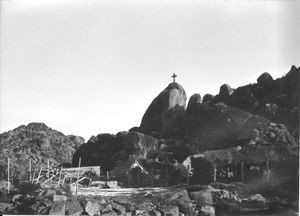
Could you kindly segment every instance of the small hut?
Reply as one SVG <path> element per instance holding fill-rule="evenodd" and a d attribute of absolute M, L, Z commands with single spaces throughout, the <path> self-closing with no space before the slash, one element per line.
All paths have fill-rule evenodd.
<path fill-rule="evenodd" d="M 237 147 L 225 149 L 217 150 L 206 151 L 198 155 L 204 158 L 211 162 L 214 168 L 214 181 L 221 181 L 225 182 L 261 180 L 263 177 L 267 181 L 269 181 L 271 173 L 271 165 L 278 163 L 282 161 L 287 157 L 288 153 L 280 149 L 273 145 L 261 145 L 251 146 L 247 145 L 242 147 Z"/>
<path fill-rule="evenodd" d="M 176 169 L 172 163 L 162 162 L 151 159 L 141 159 L 131 158 L 130 160 L 117 162 L 113 170 L 110 172 L 111 178 L 117 180 L 119 185 L 125 187 L 149 187 L 156 186 L 154 187 L 163 186 L 167 186 L 175 184 L 173 177 L 176 173 Z"/>

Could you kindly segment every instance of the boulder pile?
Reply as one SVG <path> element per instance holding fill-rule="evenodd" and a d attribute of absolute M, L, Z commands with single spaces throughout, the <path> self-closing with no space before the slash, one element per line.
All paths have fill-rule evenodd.
<path fill-rule="evenodd" d="M 146 188 L 138 193 L 134 193 L 126 196 L 122 195 L 97 197 L 78 196 L 74 196 L 66 189 L 62 187 L 52 188 L 38 188 L 30 191 L 32 195 L 25 193 L 16 194 L 12 196 L 10 205 L 6 205 L 6 209 L 0 209 L 4 214 L 37 214 L 42 215 L 46 214 L 57 215 L 117 215 L 170 215 L 174 216 L 181 215 L 206 215 L 210 216 L 221 215 L 239 215 L 244 212 L 257 211 L 269 211 L 270 206 L 275 203 L 278 205 L 286 205 L 286 203 L 279 204 L 277 200 L 273 200 L 265 197 L 260 194 L 249 193 L 242 189 L 247 187 L 246 186 L 235 184 L 230 185 L 216 182 L 210 185 L 192 185 L 194 186 L 181 185 L 160 189 L 155 192 L 148 193 Z M 290 209 L 296 207 L 290 202 Z"/>
<path fill-rule="evenodd" d="M 66 136 L 60 132 L 52 129 L 43 123 L 29 123 L 27 126 L 23 125 L 15 129 L 0 134 L 1 145 L 0 146 L 0 176 L 4 177 L 7 172 L 7 158 L 10 158 L 10 169 L 11 179 L 16 179 L 29 180 L 29 174 L 30 168 L 33 173 L 35 168 L 39 169 L 41 165 L 47 166 L 48 159 L 50 159 L 50 165 L 53 166 L 71 162 L 73 155 L 80 145 L 84 143 L 84 139 L 81 137 L 72 135 Z"/>

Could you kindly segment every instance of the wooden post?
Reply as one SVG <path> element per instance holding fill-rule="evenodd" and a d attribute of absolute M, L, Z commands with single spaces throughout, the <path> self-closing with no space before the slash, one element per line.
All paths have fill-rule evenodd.
<path fill-rule="evenodd" d="M 213 179 L 215 183 L 217 180 L 216 176 L 217 178 L 217 167 L 215 163 L 214 166 L 214 174 Z"/>
<path fill-rule="evenodd" d="M 164 181 L 163 176 L 164 172 L 163 168 L 163 164 L 161 164 L 160 171 L 160 182 L 159 180 L 160 187 L 163 187 L 164 185 Z"/>
<path fill-rule="evenodd" d="M 36 181 L 36 183 L 38 183 L 41 175 L 42 169 L 42 167 L 41 167 L 37 178 Z"/>
<path fill-rule="evenodd" d="M 128 186 L 130 189 L 131 183 L 131 170 L 129 170 L 128 173 Z"/>
<path fill-rule="evenodd" d="M 31 178 L 31 181 L 32 183 L 35 178 L 37 167 L 35 166 L 34 172 Z"/>
<path fill-rule="evenodd" d="M 31 176 L 32 167 L 31 166 L 31 157 L 29 160 L 29 178 L 30 182 L 32 177 Z"/>
<path fill-rule="evenodd" d="M 165 184 L 167 188 L 168 186 L 168 166 L 166 164 L 166 184 Z"/>
<path fill-rule="evenodd" d="M 245 178 L 244 173 L 244 163 L 242 160 L 241 165 L 241 182 L 244 182 Z"/>
<path fill-rule="evenodd" d="M 151 178 L 152 176 L 151 180 L 152 178 L 151 182 L 151 186 L 153 187 L 154 183 L 154 169 L 152 167 L 151 172 Z"/>
<path fill-rule="evenodd" d="M 77 197 L 78 186 L 79 172 L 81 164 L 81 156 L 79 159 L 78 170 L 77 174 L 77 178 L 76 182 L 77 180 L 76 187 L 76 195 Z"/>
<path fill-rule="evenodd" d="M 109 171 L 106 172 L 107 177 L 107 181 L 111 180 L 110 179 L 109 175 Z"/>
<path fill-rule="evenodd" d="M 187 165 L 187 185 L 189 185 L 190 171 L 189 173 L 190 165 Z"/>
<path fill-rule="evenodd" d="M 270 181 L 270 176 L 271 174 L 269 166 L 269 158 L 267 158 L 266 167 L 266 183 L 268 184 Z"/>
<path fill-rule="evenodd" d="M 10 160 L 8 157 L 8 172 L 7 170 L 8 176 L 8 187 L 7 190 L 9 194 L 10 190 L 9 192 L 10 188 L 9 190 L 10 187 Z"/>
<path fill-rule="evenodd" d="M 62 185 L 64 185 L 66 177 L 66 175 L 64 175 L 64 177 L 62 181 Z"/>
<path fill-rule="evenodd" d="M 138 182 L 138 187 L 140 187 L 140 171 L 139 169 L 137 173 L 138 175 L 138 180 L 137 178 Z"/>
<path fill-rule="evenodd" d="M 51 177 L 50 176 L 50 165 L 49 158 L 47 162 L 48 171 L 47 178 Z"/>
<path fill-rule="evenodd" d="M 61 165 L 60 173 L 59 173 L 58 186 L 60 185 L 60 181 L 62 173 L 62 167 Z"/>

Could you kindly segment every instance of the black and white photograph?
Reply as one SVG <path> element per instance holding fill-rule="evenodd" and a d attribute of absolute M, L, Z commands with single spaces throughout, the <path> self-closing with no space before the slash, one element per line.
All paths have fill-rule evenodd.
<path fill-rule="evenodd" d="M 145 216 L 299 216 L 299 142 L 300 28 L 300 0 L 0 0 L 0 215 Z"/>

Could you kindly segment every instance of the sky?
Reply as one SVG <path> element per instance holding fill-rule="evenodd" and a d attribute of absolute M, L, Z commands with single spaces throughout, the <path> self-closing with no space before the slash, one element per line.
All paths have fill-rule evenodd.
<path fill-rule="evenodd" d="M 268 72 L 276 79 L 288 72 L 292 65 L 300 66 L 300 1 L 271 0 L 259 1 L 252 0 L 246 1 L 154 0 L 1 0 L 0 46 L 0 133 L 31 122 L 44 122 L 50 127 L 66 134 L 74 134 L 82 136 L 86 139 L 100 133 L 115 133 L 129 129 L 140 124 L 143 115 L 150 103 L 172 80 L 172 72 L 178 75 L 176 81 L 182 85 L 188 97 L 197 92 L 202 96 L 207 93 L 217 94 L 221 85 L 227 83 L 233 88 L 256 82 L 257 77 L 264 72 Z"/>

